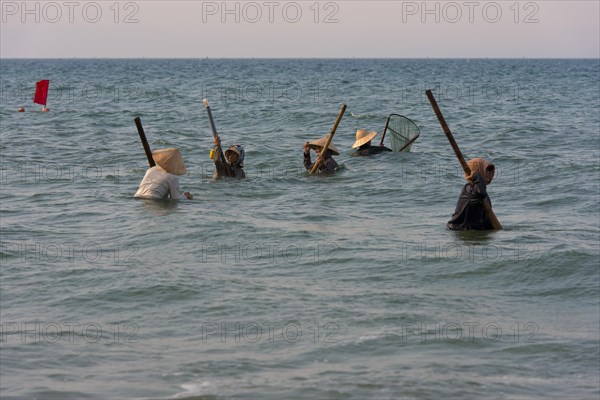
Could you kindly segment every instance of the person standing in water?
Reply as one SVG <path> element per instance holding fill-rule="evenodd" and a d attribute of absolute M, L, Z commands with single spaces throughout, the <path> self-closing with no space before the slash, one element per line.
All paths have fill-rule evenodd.
<path fill-rule="evenodd" d="M 311 160 L 310 149 L 314 150 L 317 156 L 318 166 L 316 172 L 318 174 L 333 174 L 338 167 L 337 162 L 332 157 L 332 155 L 340 155 L 332 141 L 330 142 L 328 147 L 323 153 L 323 148 L 327 140 L 327 136 L 304 144 L 304 165 L 307 170 L 311 171 L 314 165 Z"/>
<path fill-rule="evenodd" d="M 213 157 L 215 164 L 215 172 L 213 176 L 214 178 L 231 177 L 238 179 L 242 179 L 246 177 L 245 172 L 243 168 L 244 166 L 245 150 L 241 145 L 237 144 L 231 145 L 224 153 L 226 160 L 222 160 L 220 155 L 222 154 L 221 143 L 220 137 L 217 135 L 214 139 L 214 143 L 215 147 L 213 153 Z"/>
<path fill-rule="evenodd" d="M 359 129 L 356 133 L 356 140 L 352 147 L 352 148 L 357 150 L 350 155 L 353 156 L 368 156 L 382 153 L 383 152 L 391 152 L 392 150 L 382 145 L 378 146 L 372 146 L 371 142 L 378 133 L 374 131 L 368 132 L 365 130 Z"/>
<path fill-rule="evenodd" d="M 134 196 L 136 198 L 160 200 L 169 198 L 174 199 L 186 199 L 190 200 L 194 198 L 189 192 L 179 193 L 179 180 L 178 176 L 185 175 L 186 169 L 181 154 L 177 148 L 158 149 L 152 153 L 152 157 L 157 165 L 147 170 L 143 179 L 137 191 Z"/>
<path fill-rule="evenodd" d="M 489 198 L 486 190 L 487 186 L 492 182 L 495 172 L 495 165 L 482 158 L 474 158 L 469 161 L 468 165 L 471 172 L 470 176 L 464 176 L 467 181 L 460 194 L 455 211 L 447 225 L 450 230 L 492 230 L 493 227 L 484 208 L 484 200 Z"/>

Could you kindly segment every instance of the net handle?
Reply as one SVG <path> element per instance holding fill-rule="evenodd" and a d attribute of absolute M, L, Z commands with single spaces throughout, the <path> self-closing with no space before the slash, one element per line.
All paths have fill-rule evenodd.
<path fill-rule="evenodd" d="M 388 116 L 384 130 L 382 136 L 380 143 L 380 147 L 383 147 L 384 140 L 388 127 L 391 117 L 394 114 L 390 114 L 392 115 Z"/>
<path fill-rule="evenodd" d="M 151 150 L 144 131 L 141 121 L 140 117 L 135 117 L 134 122 L 136 126 L 147 158 L 150 167 L 154 167 L 156 164 L 153 158 Z"/>
<path fill-rule="evenodd" d="M 328 149 L 334 135 L 341 120 L 343 116 L 347 106 L 343 104 L 339 112 L 336 120 L 327 138 L 326 142 L 309 173 L 310 174 L 315 173 L 320 163 L 323 158 L 323 156 Z"/>
<path fill-rule="evenodd" d="M 399 149 L 399 152 L 402 152 L 403 150 L 413 144 L 420 135 L 421 134 L 417 134 L 414 138 L 408 141 L 403 147 Z"/>

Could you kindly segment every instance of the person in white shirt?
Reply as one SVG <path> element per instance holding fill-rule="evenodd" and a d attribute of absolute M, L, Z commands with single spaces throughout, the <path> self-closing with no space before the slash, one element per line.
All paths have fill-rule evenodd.
<path fill-rule="evenodd" d="M 149 169 L 146 173 L 137 191 L 134 196 L 135 198 L 152 199 L 156 200 L 169 198 L 174 199 L 186 199 L 190 200 L 194 198 L 189 192 L 179 193 L 179 180 L 178 176 L 185 175 L 186 169 L 182 158 L 178 149 L 174 148 L 163 149 L 155 150 L 152 154 L 154 160 L 157 165 Z"/>

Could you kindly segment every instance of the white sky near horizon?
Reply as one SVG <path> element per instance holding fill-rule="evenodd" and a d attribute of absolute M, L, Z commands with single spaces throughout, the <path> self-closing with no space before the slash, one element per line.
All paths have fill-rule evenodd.
<path fill-rule="evenodd" d="M 11 1 L 1 0 L 0 51 L 1 58 L 315 58 L 577 58 L 600 58 L 600 0 L 476 1 L 368 1 L 364 0 L 326 1 L 194 1 Z"/>

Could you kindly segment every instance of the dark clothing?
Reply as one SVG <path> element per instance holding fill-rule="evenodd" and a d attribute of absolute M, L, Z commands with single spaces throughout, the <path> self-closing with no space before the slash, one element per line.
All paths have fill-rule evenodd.
<path fill-rule="evenodd" d="M 382 153 L 383 152 L 391 152 L 392 150 L 384 146 L 374 146 L 367 144 L 364 145 L 359 147 L 355 152 L 350 155 L 353 156 L 368 156 Z"/>
<path fill-rule="evenodd" d="M 242 167 L 238 165 L 232 165 L 225 160 L 222 150 L 220 146 L 215 146 L 214 151 L 214 155 L 215 171 L 213 177 L 218 179 L 225 177 L 232 177 L 238 179 L 245 178 L 245 173 Z"/>
<path fill-rule="evenodd" d="M 237 179 L 242 179 L 246 177 L 245 172 L 242 168 L 237 165 L 233 165 L 235 166 L 231 166 L 234 175 L 233 177 Z"/>
<path fill-rule="evenodd" d="M 317 168 L 316 173 L 321 174 L 329 174 L 333 173 L 337 169 L 338 165 L 336 161 L 330 157 L 328 159 L 322 160 Z M 310 151 L 306 152 L 305 150 L 304 155 L 304 165 L 307 170 L 311 171 L 314 165 L 311 160 Z"/>
<path fill-rule="evenodd" d="M 492 225 L 488 218 L 484 208 L 483 202 L 486 197 L 489 202 L 489 197 L 486 191 L 486 185 L 484 180 L 477 172 L 473 176 L 473 183 L 468 183 L 463 187 L 456 206 L 456 209 L 451 219 L 447 224 L 447 227 L 452 230 L 489 230 L 493 229 Z"/>

